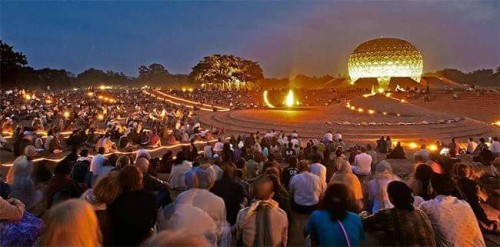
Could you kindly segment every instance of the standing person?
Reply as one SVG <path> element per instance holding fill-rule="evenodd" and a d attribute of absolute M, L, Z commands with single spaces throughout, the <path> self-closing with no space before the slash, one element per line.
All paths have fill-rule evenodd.
<path fill-rule="evenodd" d="M 314 174 L 309 171 L 309 166 L 308 162 L 303 160 L 299 162 L 299 167 L 300 173 L 292 177 L 289 186 L 289 190 L 292 196 L 292 208 L 295 212 L 305 214 L 309 214 L 317 209 L 320 200 L 326 188 L 326 184 L 321 178 Z"/>
<path fill-rule="evenodd" d="M 365 240 L 363 225 L 359 216 L 355 213 L 349 212 L 349 207 L 352 199 L 350 190 L 343 184 L 332 184 L 327 189 L 321 205 L 321 209 L 314 211 L 311 215 L 305 230 L 311 237 L 311 242 L 313 246 L 359 246 L 361 242 Z"/>
<path fill-rule="evenodd" d="M 326 167 L 322 164 L 320 162 L 322 158 L 320 154 L 318 153 L 314 153 L 311 158 L 312 163 L 310 166 L 310 172 L 320 177 L 322 181 L 326 183 Z"/>
<path fill-rule="evenodd" d="M 282 176 L 281 180 L 286 189 L 287 188 L 289 187 L 289 183 L 292 177 L 299 173 L 299 169 L 297 167 L 298 161 L 297 157 L 293 156 L 288 159 L 288 166 L 284 168 L 282 172 Z"/>
<path fill-rule="evenodd" d="M 431 178 L 432 187 L 437 196 L 431 200 L 420 203 L 420 209 L 426 213 L 432 224 L 433 229 L 436 236 L 437 245 L 442 246 L 485 246 L 485 242 L 482 235 L 480 228 L 473 211 L 468 203 L 451 195 L 455 190 L 453 182 L 447 175 L 434 174 Z"/>
<path fill-rule="evenodd" d="M 426 214 L 422 211 L 413 207 L 414 198 L 412 195 L 412 191 L 404 182 L 394 181 L 389 184 L 387 189 L 390 201 L 394 206 L 394 208 L 379 211 L 375 214 L 363 219 L 363 224 L 365 228 L 371 230 L 384 231 L 384 235 L 379 240 L 379 244 L 383 246 L 436 246 L 435 238 L 431 223 Z"/>
<path fill-rule="evenodd" d="M 110 220 L 110 245 L 119 246 L 131 246 L 139 244 L 151 236 L 153 227 L 156 223 L 158 210 L 156 199 L 153 193 L 148 191 L 143 190 L 143 175 L 137 166 L 127 166 L 120 170 L 119 178 L 123 193 L 110 204 L 107 209 Z"/>
<path fill-rule="evenodd" d="M 273 183 L 269 178 L 261 177 L 256 180 L 253 185 L 253 193 L 255 200 L 250 206 L 242 210 L 238 213 L 236 226 L 237 230 L 237 238 L 245 247 L 254 246 L 286 246 L 288 238 L 288 222 L 286 213 L 280 209 L 277 202 L 272 199 L 273 193 Z"/>
<path fill-rule="evenodd" d="M 102 238 L 97 218 L 91 205 L 83 200 L 76 199 L 72 199 L 57 205 L 47 212 L 44 232 L 41 238 L 41 246 L 94 246 L 99 247 L 102 243 Z"/>
<path fill-rule="evenodd" d="M 385 137 L 383 136 L 378 140 L 377 141 L 377 145 L 376 150 L 377 150 L 382 153 L 387 153 L 387 142 L 385 141 Z M 392 146 L 392 143 L 391 144 Z"/>
<path fill-rule="evenodd" d="M 352 167 L 353 172 L 358 175 L 365 176 L 370 175 L 371 171 L 372 157 L 368 154 L 365 152 L 367 151 L 365 147 L 361 147 L 361 153 L 357 154 L 354 158 L 354 164 Z"/>
<path fill-rule="evenodd" d="M 387 136 L 386 140 L 386 144 L 387 152 L 389 153 L 393 151 L 393 144 L 390 136 Z"/>

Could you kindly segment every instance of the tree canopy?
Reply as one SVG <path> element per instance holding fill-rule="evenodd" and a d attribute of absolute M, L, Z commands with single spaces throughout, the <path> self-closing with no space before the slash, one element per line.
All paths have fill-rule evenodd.
<path fill-rule="evenodd" d="M 252 84 L 262 79 L 263 79 L 263 72 L 259 64 L 256 62 L 231 55 L 221 55 L 217 54 L 205 57 L 194 67 L 189 75 L 188 81 L 201 84 L 214 85 L 221 89 L 229 89 L 227 90 L 246 88 Z"/>
<path fill-rule="evenodd" d="M 21 68 L 28 64 L 27 58 L 24 54 L 20 52 L 14 51 L 13 47 L 7 44 L 0 40 L 0 65 L 1 63 L 0 79 L 2 83 L 7 86 L 15 83 L 18 79 Z"/>

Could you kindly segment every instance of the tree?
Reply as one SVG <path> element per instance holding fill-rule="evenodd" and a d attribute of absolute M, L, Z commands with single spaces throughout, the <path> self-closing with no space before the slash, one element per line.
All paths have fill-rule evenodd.
<path fill-rule="evenodd" d="M 22 68 L 28 64 L 27 57 L 23 53 L 14 51 L 13 47 L 0 40 L 0 62 L 1 66 L 0 75 L 1 75 L 0 80 L 2 87 L 9 87 L 15 85 L 19 76 L 19 72 Z"/>
<path fill-rule="evenodd" d="M 158 84 L 159 83 L 164 83 L 168 81 L 170 76 L 170 74 L 166 68 L 162 65 L 161 64 L 153 63 L 147 67 L 143 65 L 138 68 L 139 72 L 139 79 L 141 82 L 148 83 Z"/>
<path fill-rule="evenodd" d="M 259 64 L 255 62 L 231 55 L 222 55 L 216 54 L 204 58 L 193 68 L 188 79 L 190 82 L 210 85 L 216 85 L 218 88 L 231 90 L 235 89 L 238 90 L 242 88 L 247 88 L 263 78 L 263 72 Z"/>

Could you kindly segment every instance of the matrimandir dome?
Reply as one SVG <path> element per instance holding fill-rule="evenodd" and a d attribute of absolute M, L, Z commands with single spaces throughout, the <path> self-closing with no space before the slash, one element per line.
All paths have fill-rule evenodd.
<path fill-rule="evenodd" d="M 377 78 L 380 87 L 387 88 L 391 77 L 408 77 L 418 82 L 420 81 L 423 69 L 423 61 L 421 53 L 410 43 L 404 40 L 396 38 L 379 38 L 364 42 L 357 47 L 350 55 L 348 61 L 348 70 L 352 83 L 361 78 Z"/>

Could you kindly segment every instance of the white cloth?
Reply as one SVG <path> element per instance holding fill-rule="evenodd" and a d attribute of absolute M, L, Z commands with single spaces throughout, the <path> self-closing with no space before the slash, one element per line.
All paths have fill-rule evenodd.
<path fill-rule="evenodd" d="M 107 162 L 107 158 L 103 155 L 101 154 L 97 154 L 97 155 L 93 157 L 91 162 L 90 165 L 90 171 L 94 176 L 97 175 L 99 169 Z"/>
<path fill-rule="evenodd" d="M 320 163 L 314 163 L 310 165 L 310 172 L 320 177 L 322 181 L 326 183 L 326 167 Z"/>
<path fill-rule="evenodd" d="M 222 142 L 216 142 L 213 149 L 214 152 L 221 152 L 223 149 L 224 143 Z"/>
<path fill-rule="evenodd" d="M 206 145 L 203 150 L 204 152 L 204 157 L 207 158 L 212 158 L 213 153 L 212 152 L 212 147 L 210 145 Z"/>
<path fill-rule="evenodd" d="M 390 201 L 387 192 L 387 187 L 390 182 L 395 181 L 400 181 L 399 177 L 395 176 L 391 178 L 377 178 L 372 180 L 368 182 L 367 186 L 369 201 L 373 202 L 372 213 L 376 213 L 380 210 L 394 207 Z"/>
<path fill-rule="evenodd" d="M 168 223 L 167 230 L 182 230 L 191 234 L 205 236 L 210 243 L 215 247 L 217 240 L 217 225 L 213 219 L 205 212 L 201 209 L 197 207 L 193 206 L 189 204 L 180 203 L 175 205 L 175 210 L 170 219 Z"/>
<path fill-rule="evenodd" d="M 334 136 L 334 140 L 336 141 L 340 141 L 342 139 L 342 135 L 339 133 L 335 133 Z"/>
<path fill-rule="evenodd" d="M 290 192 L 293 196 L 293 199 L 296 204 L 306 206 L 310 206 L 318 204 L 321 196 L 326 190 L 326 182 L 322 180 L 319 176 L 309 172 L 302 172 L 292 177 L 289 186 Z"/>
<path fill-rule="evenodd" d="M 419 150 L 413 154 L 413 157 L 419 156 L 423 157 L 425 161 L 429 160 L 429 155 L 430 155 L 428 151 L 425 149 L 421 149 Z"/>
<path fill-rule="evenodd" d="M 207 190 L 203 189 L 193 188 L 179 194 L 175 201 L 175 205 L 182 204 L 187 204 L 198 208 L 202 210 L 206 213 L 219 225 L 226 222 L 226 213 L 225 204 L 222 198 L 221 198 Z"/>
<path fill-rule="evenodd" d="M 371 172 L 372 157 L 369 154 L 365 153 L 360 153 L 355 156 L 354 161 L 354 165 L 352 168 L 353 172 L 359 175 L 369 175 Z"/>
<path fill-rule="evenodd" d="M 191 162 L 184 160 L 181 164 L 177 164 L 173 165 L 171 171 L 169 181 L 170 184 L 172 189 L 186 189 L 185 173 L 189 171 L 192 167 L 192 166 Z"/>
<path fill-rule="evenodd" d="M 493 141 L 490 146 L 490 150 L 492 153 L 497 155 L 500 154 L 500 142 L 498 141 Z"/>
<path fill-rule="evenodd" d="M 457 197 L 440 195 L 431 200 L 422 202 L 420 205 L 420 209 L 426 213 L 432 223 L 438 246 L 486 246 L 476 218 L 471 208 L 467 202 L 455 198 Z"/>
<path fill-rule="evenodd" d="M 324 141 L 329 142 L 333 141 L 333 134 L 329 132 L 328 132 L 324 135 L 323 139 Z"/>

